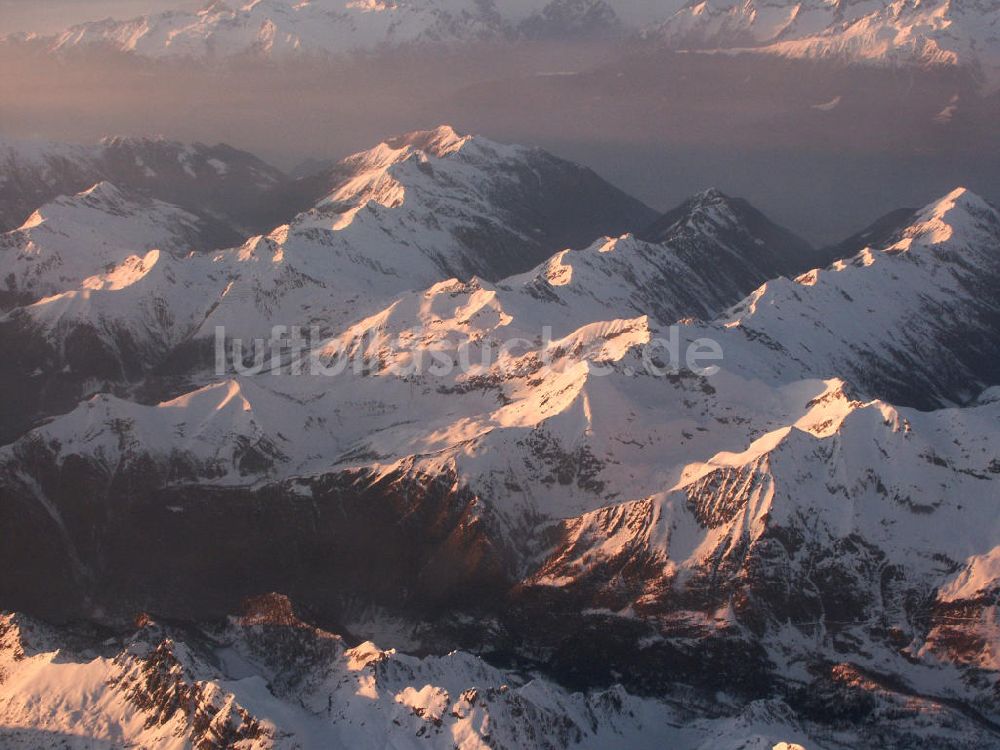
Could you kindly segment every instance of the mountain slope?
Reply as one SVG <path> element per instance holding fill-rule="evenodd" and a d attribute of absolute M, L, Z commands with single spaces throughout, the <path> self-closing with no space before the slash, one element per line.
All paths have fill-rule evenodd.
<path fill-rule="evenodd" d="M 56 341 L 64 341 L 70 328 L 84 324 L 95 329 L 114 360 L 129 361 L 133 349 L 149 353 L 124 370 L 150 368 L 181 340 L 214 338 L 216 326 L 226 326 L 227 336 L 248 339 L 269 335 L 272 325 L 318 326 L 329 332 L 382 306 L 398 294 L 456 275 L 495 278 L 528 268 L 568 242 L 645 223 L 652 212 L 585 169 L 537 150 L 497 144 L 483 138 L 461 137 L 446 125 L 435 130 L 412 133 L 346 159 L 310 188 L 321 193 L 316 206 L 266 235 L 253 238 L 240 247 L 181 259 L 159 258 L 166 271 L 136 276 L 117 284 L 105 283 L 85 294 L 63 294 L 17 313 Z M 163 308 L 171 313 L 149 322 L 142 311 Z M 589 222 L 571 220 L 581 209 L 589 212 Z M 103 263 L 92 257 L 93 274 Z"/>
<path fill-rule="evenodd" d="M 29 357 L 12 377 L 41 386 L 38 370 L 71 375 L 83 384 L 93 377 L 114 381 L 139 379 L 168 362 L 182 363 L 198 385 L 212 382 L 210 351 L 217 327 L 223 326 L 228 340 L 241 339 L 245 348 L 254 339 L 269 339 L 273 324 L 317 328 L 311 335 L 335 336 L 351 321 L 372 313 L 335 340 L 346 344 L 369 335 L 393 348 L 406 337 L 424 342 L 447 331 L 454 344 L 480 347 L 484 339 L 498 346 L 515 333 L 533 341 L 548 327 L 557 339 L 575 340 L 599 353 L 612 336 L 621 336 L 619 344 L 650 338 L 648 314 L 656 326 L 691 317 L 712 318 L 767 276 L 756 256 L 784 253 L 739 224 L 750 209 L 743 206 L 739 215 L 726 213 L 725 231 L 703 218 L 704 201 L 695 201 L 674 216 L 667 244 L 647 244 L 628 236 L 598 242 L 583 251 L 563 251 L 535 269 L 495 286 L 483 281 L 440 283 L 424 293 L 408 294 L 380 312 L 381 308 L 415 282 L 430 283 L 460 264 L 497 268 L 514 262 L 504 252 L 494 259 L 483 237 L 529 221 L 514 213 L 531 196 L 517 191 L 509 201 L 504 187 L 522 185 L 522 160 L 536 157 L 536 151 L 479 143 L 443 128 L 407 136 L 351 158 L 338 167 L 334 188 L 318 207 L 266 237 L 256 238 L 240 248 L 181 259 L 160 255 L 147 257 L 143 272 L 57 295 L 11 314 L 8 337 L 42 342 L 22 350 L 50 352 Z M 382 361 L 422 355 L 420 347 L 380 351 Z M 780 269 L 796 264 L 795 247 Z M 480 376 L 500 382 L 507 376 L 501 372 Z M 187 349 L 207 354 L 190 362 Z M 161 399 L 183 391 L 159 390 Z M 472 317 L 482 316 L 482 323 L 469 328 Z M 145 398 L 156 398 L 155 386 Z"/>
<path fill-rule="evenodd" d="M 991 520 L 1000 476 L 990 445 L 995 438 L 1000 416 L 991 406 L 922 414 L 877 403 L 840 405 L 819 399 L 816 414 L 792 427 L 762 436 L 743 452 L 717 454 L 704 464 L 691 464 L 676 487 L 643 500 L 609 507 L 563 523 L 550 556 L 530 580 L 525 599 L 575 602 L 535 632 L 560 628 L 556 621 L 583 606 L 643 619 L 664 639 L 662 659 L 670 660 L 674 642 L 697 638 L 700 663 L 673 667 L 688 679 L 707 664 L 727 672 L 735 650 L 755 659 L 753 646 L 764 646 L 774 677 L 802 687 L 792 705 L 799 712 L 828 711 L 832 704 L 856 711 L 850 720 L 864 736 L 878 721 L 877 697 L 895 692 L 945 700 L 955 697 L 981 715 L 987 734 L 996 715 L 992 694 L 996 684 L 989 623 L 996 606 L 990 594 L 998 583 L 988 561 L 995 554 L 996 530 Z M 916 705 L 897 713 L 891 732 L 936 733 Z M 825 707 L 810 707 L 813 696 L 827 694 Z M 890 747 L 906 741 L 885 737 Z M 946 746 L 966 747 L 943 738 Z"/>
<path fill-rule="evenodd" d="M 206 258 L 193 251 L 209 247 L 217 237 L 216 225 L 170 204 L 103 182 L 75 196 L 60 197 L 38 209 L 20 229 L 0 235 L 0 310 L 0 341 L 9 354 L 0 365 L 0 386 L 20 397 L 5 400 L 0 410 L 0 439 L 10 440 L 42 416 L 69 408 L 92 389 L 107 388 L 124 377 L 135 378 L 179 344 L 210 307 L 227 278 Z M 188 273 L 198 263 L 199 273 Z"/>
<path fill-rule="evenodd" d="M 893 724 L 879 730 L 888 745 L 916 732 L 943 747 L 963 747 L 944 726 L 962 725 L 962 736 L 990 744 L 989 724 L 954 709 L 957 704 L 991 716 L 990 684 L 952 679 L 949 663 L 991 669 L 976 649 L 957 640 L 955 613 L 979 612 L 985 626 L 993 606 L 978 593 L 997 586 L 987 561 L 995 542 L 991 518 L 997 470 L 990 449 L 1000 424 L 996 403 L 928 414 L 851 401 L 836 384 L 809 402 L 796 424 L 741 442 L 748 449 L 715 453 L 706 444 L 690 448 L 708 459 L 689 463 L 677 480 L 659 479 L 667 489 L 645 500 L 615 504 L 563 521 L 543 535 L 549 546 L 507 603 L 508 610 L 480 648 L 503 638 L 525 638 L 528 653 L 568 641 L 545 666 L 563 680 L 604 680 L 609 672 L 627 667 L 629 682 L 668 691 L 668 684 L 705 682 L 735 692 L 760 690 L 766 674 L 790 680 L 783 690 L 794 710 L 810 716 L 809 697 L 824 694 L 861 709 L 837 730 L 841 738 L 875 731 L 882 711 L 894 712 Z M 323 528 L 333 476 L 319 482 L 298 481 L 272 497 L 216 492 L 203 496 L 191 486 L 142 503 L 121 530 L 136 534 L 135 521 L 193 529 L 205 523 L 253 547 L 278 533 L 279 546 L 298 496 Z M 154 468 L 142 456 L 166 431 L 112 405 L 107 414 L 88 419 L 89 429 L 70 428 L 61 442 L 68 457 L 81 449 L 72 436 L 102 437 L 101 465 L 114 468 L 113 482 L 137 499 L 148 493 L 138 477 Z M 389 483 L 371 493 L 363 475 L 353 475 L 334 503 L 339 524 L 359 513 L 381 531 L 377 550 L 366 543 L 346 549 L 385 582 L 381 549 L 398 550 L 399 541 L 372 520 L 372 511 L 397 492 L 416 504 L 403 511 L 413 537 L 424 539 L 443 518 L 420 519 L 430 498 L 412 485 Z M 260 392 L 229 389 L 222 401 L 198 405 L 193 398 L 167 408 L 191 407 L 192 414 L 220 414 L 212 421 L 234 426 L 257 451 L 267 444 L 239 424 L 268 418 Z M 57 503 L 70 535 L 78 513 L 88 516 L 102 506 L 72 510 L 56 494 L 69 477 L 65 468 L 50 467 L 34 493 Z M 424 575 L 440 576 L 483 550 L 450 540 L 454 557 L 421 565 Z M 472 501 L 460 526 L 490 527 L 491 503 Z M 155 545 L 147 541 L 131 565 L 141 574 L 160 557 Z M 233 443 L 204 422 L 197 439 L 212 447 Z M 312 537 L 303 527 L 292 535 L 313 567 Z M 606 428 L 608 413 L 593 411 L 590 444 Z M 322 567 L 325 578 L 334 570 L 341 588 L 349 578 L 343 562 Z M 820 665 L 845 648 L 854 656 L 830 669 Z M 316 714 L 343 705 L 343 696 L 316 703 Z M 242 518 L 248 505 L 264 517 L 259 528 Z M 185 482 L 192 469 L 175 459 L 175 481 Z M 284 651 L 275 667 L 301 673 Z M 592 654 L 582 676 L 578 656 L 580 647 Z M 462 588 L 482 585 L 481 572 L 462 582 Z M 762 645 L 773 666 L 760 662 L 754 644 Z M 115 558 L 117 544 L 106 537 L 104 554 Z M 256 576 L 245 569 L 257 557 L 243 556 L 240 575 Z M 413 691 L 436 681 L 421 674 Z M 530 636 L 504 633 L 519 627 L 530 627 Z M 31 461 L 47 466 L 38 445 Z M 757 671 L 749 684 L 739 664 Z M 642 443 L 646 436 L 633 428 L 628 438 Z M 308 583 L 302 593 L 315 599 L 318 589 Z M 592 405 L 608 402 L 589 388 Z M 273 569 L 276 557 L 266 553 L 261 560 Z M 696 638 L 696 659 L 684 656 Z M 712 398 L 717 420 L 725 415 Z M 175 561 L 167 577 L 177 582 Z M 323 663 L 311 653 L 310 668 Z"/>
<path fill-rule="evenodd" d="M 1 437 L 12 438 L 35 418 L 69 409 L 78 399 L 107 388 L 122 395 L 137 386 L 154 403 L 212 381 L 213 343 L 219 325 L 230 340 L 270 339 L 273 326 L 296 327 L 332 335 L 351 322 L 381 309 L 400 293 L 455 275 L 496 277 L 529 267 L 564 246 L 606 231 L 621 231 L 648 223 L 653 212 L 606 183 L 590 171 L 537 150 L 497 144 L 483 138 L 457 135 L 449 126 L 404 135 L 344 160 L 332 170 L 275 197 L 279 204 L 318 203 L 289 222 L 238 247 L 180 257 L 154 238 L 174 219 L 159 215 L 163 206 L 149 202 L 129 207 L 137 226 L 149 223 L 150 235 L 123 241 L 121 256 L 135 259 L 111 269 L 100 247 L 75 244 L 72 252 L 90 280 L 85 288 L 69 283 L 45 290 L 48 298 L 12 311 L 0 324 L 0 337 L 15 355 L 0 368 L 2 381 L 27 397 L 8 404 L 0 424 Z M 123 220 L 121 209 L 109 204 L 91 205 L 84 215 L 64 215 L 60 230 L 66 237 L 86 237 L 95 226 L 108 242 Z M 145 254 L 149 244 L 161 244 L 164 252 Z M 154 146 L 172 153 L 173 143 Z M 581 210 L 590 218 L 576 221 Z M 34 172 L 48 177 L 47 167 Z"/>

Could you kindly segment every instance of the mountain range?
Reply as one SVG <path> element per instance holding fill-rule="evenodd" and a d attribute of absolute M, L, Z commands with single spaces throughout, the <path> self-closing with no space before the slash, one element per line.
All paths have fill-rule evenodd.
<path fill-rule="evenodd" d="M 661 216 L 584 169 L 536 149 L 503 144 L 443 127 L 401 135 L 295 181 L 232 149 L 111 140 L 97 147 L 7 145 L 5 211 L 25 220 L 0 237 L 4 291 L 2 388 L 0 467 L 0 607 L 0 737 L 10 747 L 280 747 L 857 747 L 984 747 L 999 741 L 996 617 L 1000 577 L 995 506 L 1000 497 L 1000 212 L 961 187 L 917 209 L 894 212 L 834 247 L 815 248 L 741 200 L 709 188 Z M 228 248 L 218 231 L 247 232 L 236 197 L 227 209 L 168 202 L 185 170 L 184 153 L 194 174 L 243 172 L 291 217 Z M 266 356 L 275 325 L 309 329 L 301 345 Z M 105 154 L 127 142 L 130 168 L 114 173 Z"/>
<path fill-rule="evenodd" d="M 899 66 L 959 67 L 969 70 L 991 90 L 996 89 L 1000 69 L 998 19 L 1000 4 L 993 0 L 907 0 L 903 2 L 816 2 L 812 1 L 746 2 L 711 0 L 659 4 L 636 0 L 403 0 L 398 2 L 323 0 L 254 0 L 232 5 L 217 0 L 195 13 L 171 11 L 121 21 L 108 19 L 81 24 L 51 36 L 23 33 L 7 36 L 11 42 L 29 42 L 58 53 L 99 44 L 150 58 L 227 58 L 237 56 L 342 56 L 394 48 L 536 40 L 623 39 L 677 49 L 731 54 L 749 52 L 779 57 Z"/>

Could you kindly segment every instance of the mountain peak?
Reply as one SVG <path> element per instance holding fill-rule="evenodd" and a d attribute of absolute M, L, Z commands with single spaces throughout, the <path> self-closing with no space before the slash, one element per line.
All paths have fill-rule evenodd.
<path fill-rule="evenodd" d="M 88 198 L 105 202 L 116 202 L 122 200 L 124 196 L 123 192 L 114 184 L 107 180 L 103 180 L 98 182 L 91 187 L 79 193 L 77 197 Z"/>
<path fill-rule="evenodd" d="M 790 58 L 856 61 L 887 66 L 912 65 L 923 67 L 964 67 L 975 71 L 991 92 L 997 89 L 1000 66 L 996 53 L 996 3 L 955 3 L 950 0 L 906 0 L 901 2 L 870 4 L 858 2 L 814 2 L 795 4 L 793 12 L 775 15 L 760 12 L 760 4 L 733 0 L 712 0 L 708 2 L 689 2 L 664 21 L 645 30 L 644 36 L 660 39 L 667 47 L 752 50 L 756 53 Z M 790 9 L 793 4 L 781 6 Z"/>
<path fill-rule="evenodd" d="M 739 296 L 747 294 L 769 279 L 784 276 L 793 277 L 818 266 L 825 266 L 824 258 L 803 239 L 775 223 L 744 199 L 732 197 L 713 187 L 692 196 L 637 235 L 643 241 L 662 246 L 675 253 L 705 278 L 714 278 L 714 287 L 726 286 L 728 293 Z"/>
<path fill-rule="evenodd" d="M 432 129 L 411 132 L 385 140 L 385 144 L 394 150 L 400 150 L 408 147 L 411 149 L 421 151 L 436 157 L 443 157 L 459 150 L 473 138 L 468 135 L 461 135 L 450 125 L 444 124 Z"/>
<path fill-rule="evenodd" d="M 936 217 L 943 217 L 955 210 L 977 213 L 985 211 L 994 211 L 993 207 L 983 198 L 967 188 L 960 186 L 954 189 L 938 200 L 930 204 L 921 212 L 921 216 L 928 215 Z"/>
<path fill-rule="evenodd" d="M 670 243 L 680 235 L 695 232 L 715 234 L 722 232 L 739 231 L 748 232 L 754 239 L 767 242 L 775 231 L 781 232 L 782 242 L 808 247 L 808 243 L 776 225 L 744 199 L 729 196 L 716 187 L 710 187 L 692 196 L 673 209 L 665 213 L 652 225 L 638 235 L 641 240 L 657 243 Z"/>
<path fill-rule="evenodd" d="M 732 199 L 716 187 L 710 187 L 698 193 L 697 193 L 690 198 L 688 202 L 696 205 L 703 204 L 710 204 L 730 202 Z"/>
<path fill-rule="evenodd" d="M 9 251 L 0 253 L 0 276 L 7 291 L 17 294 L 17 304 L 28 304 L 40 298 L 81 289 L 121 289 L 146 276 L 160 259 L 159 249 L 168 254 L 181 254 L 203 245 L 205 225 L 194 215 L 177 206 L 150 198 L 103 179 L 82 192 L 58 197 L 36 209 L 18 229 L 0 235 L 0 248 Z"/>
<path fill-rule="evenodd" d="M 244 599 L 241 615 L 237 620 L 244 626 L 257 625 L 299 626 L 303 624 L 295 614 L 291 600 L 287 596 L 277 593 L 269 593 Z"/>
<path fill-rule="evenodd" d="M 682 204 L 680 208 L 684 218 L 688 223 L 709 224 L 715 226 L 730 226 L 744 223 L 752 213 L 757 212 L 748 202 L 740 198 L 731 197 L 715 187 L 711 187 L 694 195 Z"/>
<path fill-rule="evenodd" d="M 895 250 L 909 250 L 915 240 L 935 245 L 947 240 L 976 237 L 987 233 L 995 236 L 1000 234 L 1000 215 L 988 201 L 964 187 L 958 187 L 936 201 L 929 204 L 917 213 L 911 225 L 903 231 L 900 240 L 890 247 Z"/>

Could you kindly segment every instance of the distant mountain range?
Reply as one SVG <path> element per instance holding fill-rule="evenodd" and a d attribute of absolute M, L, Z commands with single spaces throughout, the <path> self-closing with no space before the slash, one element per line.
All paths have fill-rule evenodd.
<path fill-rule="evenodd" d="M 994 0 L 974 0 L 970 2 L 907 0 L 900 2 L 738 2 L 706 0 L 687 4 L 661 24 L 644 32 L 649 36 L 676 47 L 734 52 L 745 51 L 781 57 L 895 65 L 958 66 L 970 68 L 993 88 L 1000 84 L 1000 4 Z"/>
<path fill-rule="evenodd" d="M 748 52 L 782 57 L 889 65 L 959 66 L 970 70 L 992 89 L 1000 83 L 1000 4 L 995 0 L 905 0 L 894 2 L 736 2 L 724 0 L 658 4 L 636 0 L 404 0 L 396 2 L 324 0 L 255 0 L 240 5 L 214 1 L 197 13 L 171 11 L 123 21 L 105 20 L 81 24 L 55 35 L 12 34 L 10 40 L 35 42 L 57 52 L 98 44 L 152 58 L 169 57 L 216 58 L 246 55 L 271 57 L 339 55 L 397 47 L 538 39 L 639 38 L 671 49 L 729 53 Z"/>
<path fill-rule="evenodd" d="M 1000 211 L 961 187 L 917 210 L 901 209 L 832 248 L 816 249 L 741 200 L 710 188 L 660 216 L 585 169 L 536 149 L 503 144 L 440 127 L 392 139 L 293 181 L 227 148 L 130 141 L 123 185 L 108 183 L 107 148 L 5 146 L 20 176 L 2 195 L 11 212 L 93 170 L 104 180 L 76 194 L 48 197 L 0 239 L 5 311 L 0 323 L 2 408 L 0 412 L 0 607 L 13 611 L 0 618 L 0 739 L 13 747 L 87 746 L 78 738 L 151 747 L 595 747 L 858 747 L 876 737 L 881 746 L 983 747 L 998 742 L 996 615 L 1000 582 L 996 504 L 1000 494 Z M 242 168 L 274 202 L 312 206 L 236 246 L 212 245 L 211 219 L 235 225 L 239 207 L 196 212 L 164 199 L 186 167 L 221 177 Z M 300 350 L 216 371 L 215 338 L 268 339 L 275 325 L 313 328 Z M 707 370 L 674 356 L 712 343 L 720 353 Z M 343 355 L 353 366 L 323 375 Z"/>

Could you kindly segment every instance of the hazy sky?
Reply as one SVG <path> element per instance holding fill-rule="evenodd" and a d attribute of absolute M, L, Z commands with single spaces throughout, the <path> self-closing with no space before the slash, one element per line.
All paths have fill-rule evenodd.
<path fill-rule="evenodd" d="M 207 0 L 0 0 L 0 35 L 11 32 L 22 31 L 52 32 L 79 22 L 109 17 L 126 18 L 157 10 L 176 9 L 195 10 L 205 5 Z"/>

